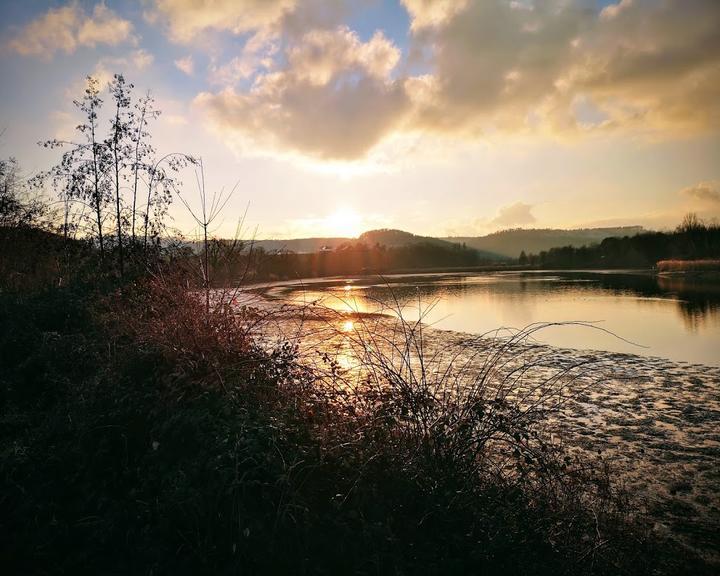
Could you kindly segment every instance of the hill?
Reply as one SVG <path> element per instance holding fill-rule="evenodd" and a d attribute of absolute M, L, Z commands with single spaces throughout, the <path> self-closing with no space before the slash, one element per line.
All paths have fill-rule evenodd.
<path fill-rule="evenodd" d="M 418 244 L 430 244 L 448 247 L 458 243 L 432 237 L 416 235 L 408 232 L 396 229 L 378 229 L 365 232 L 359 236 L 357 241 L 367 244 L 369 246 L 380 245 L 389 248 L 393 248 Z"/>
<path fill-rule="evenodd" d="M 629 227 L 575 229 L 571 230 L 557 229 L 515 229 L 505 230 L 478 237 L 446 237 L 442 240 L 458 243 L 464 243 L 469 247 L 511 258 L 517 258 L 523 250 L 527 253 L 537 253 L 559 247 L 568 246 L 573 246 L 577 247 L 599 243 L 606 238 L 632 236 L 645 231 L 641 226 L 627 226 Z"/>
<path fill-rule="evenodd" d="M 505 230 L 482 236 L 445 237 L 441 238 L 417 235 L 396 229 L 381 229 L 364 232 L 356 239 L 336 237 L 321 237 L 280 240 L 272 239 L 255 241 L 255 246 L 270 252 L 285 251 L 299 253 L 312 253 L 324 250 L 333 250 L 349 242 L 361 242 L 371 246 L 378 244 L 390 248 L 426 244 L 449 247 L 454 244 L 458 244 L 475 249 L 483 260 L 501 260 L 518 257 L 522 251 L 528 253 L 538 253 L 559 247 L 570 246 L 577 247 L 599 243 L 606 238 L 615 237 L 633 236 L 645 230 L 640 226 L 609 228 L 592 228 L 568 230 L 560 229 L 517 229 Z"/>
<path fill-rule="evenodd" d="M 477 254 L 478 259 L 485 261 L 496 261 L 506 259 L 503 256 L 493 252 L 475 248 L 465 244 L 461 241 L 456 241 L 426 236 L 422 236 L 399 230 L 393 229 L 379 229 L 366 232 L 359 236 L 358 242 L 362 242 L 370 246 L 380 245 L 389 248 L 396 248 L 420 245 L 421 244 L 430 245 L 447 249 L 456 249 L 459 247 L 474 249 Z"/>
<path fill-rule="evenodd" d="M 363 232 L 357 239 L 341 237 L 320 237 L 279 240 L 270 239 L 256 241 L 254 245 L 271 252 L 284 251 L 299 253 L 313 253 L 328 249 L 332 250 L 349 243 L 363 243 L 371 247 L 377 245 L 393 248 L 424 243 L 438 245 L 450 246 L 456 243 L 436 238 L 416 235 L 408 232 L 392 229 L 380 229 Z"/>

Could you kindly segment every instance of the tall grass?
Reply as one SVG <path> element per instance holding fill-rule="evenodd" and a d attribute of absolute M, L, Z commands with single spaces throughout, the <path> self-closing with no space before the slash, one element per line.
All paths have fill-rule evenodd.
<path fill-rule="evenodd" d="M 598 359 L 581 359 L 562 366 L 547 348 L 535 345 L 534 336 L 555 323 L 537 323 L 520 330 L 503 330 L 468 338 L 451 346 L 427 333 L 426 320 L 434 305 L 418 306 L 417 320 L 407 320 L 407 304 L 392 296 L 393 305 L 376 302 L 383 315 L 337 311 L 336 307 L 315 303 L 296 306 L 298 358 L 318 380 L 314 392 L 343 417 L 346 429 L 345 446 L 365 456 L 356 476 L 359 485 L 371 462 L 379 461 L 412 479 L 417 490 L 435 499 L 436 509 L 424 511 L 430 516 L 444 516 L 460 509 L 472 511 L 474 522 L 487 523 L 489 516 L 500 514 L 491 521 L 505 523 L 512 516 L 525 514 L 564 553 L 584 560 L 605 562 L 618 551 L 617 542 L 611 544 L 617 526 L 628 519 L 628 494 L 610 480 L 610 467 L 601 457 L 573 456 L 558 438 L 559 419 L 568 400 L 600 385 L 614 373 L 611 365 Z M 477 506 L 480 501 L 487 504 L 488 493 L 505 508 Z"/>
<path fill-rule="evenodd" d="M 438 574 L 629 574 L 658 572 L 651 543 L 642 529 L 628 523 L 627 499 L 609 480 L 609 471 L 600 459 L 576 459 L 549 436 L 568 395 L 590 384 L 578 376 L 594 371 L 593 382 L 602 376 L 600 368 L 585 364 L 554 366 L 529 341 L 540 325 L 496 339 L 460 343 L 451 349 L 439 348 L 422 321 L 344 315 L 317 305 L 272 309 L 257 305 L 228 306 L 230 293 L 215 295 L 207 312 L 205 294 L 187 288 L 187 279 L 160 269 L 121 289 L 91 298 L 56 296 L 69 311 L 42 296 L 38 310 L 29 299 L 21 308 L 1 302 L 0 344 L 5 364 L 2 421 L 7 433 L 0 440 L 0 481 L 6 498 L 0 498 L 0 550 L 8 556 L 10 573 L 93 572 L 129 573 Z M 299 341 L 289 339 L 289 319 L 300 324 Z M 338 331 L 338 321 L 354 321 L 351 331 Z M 337 351 L 353 356 L 353 362 L 340 362 Z"/>

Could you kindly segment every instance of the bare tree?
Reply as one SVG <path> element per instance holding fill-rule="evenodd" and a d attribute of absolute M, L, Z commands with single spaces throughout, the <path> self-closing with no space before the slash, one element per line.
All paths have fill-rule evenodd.
<path fill-rule="evenodd" d="M 60 163 L 44 173 L 38 174 L 37 181 L 43 181 L 49 178 L 55 187 L 62 186 L 62 192 L 66 206 L 66 217 L 69 213 L 69 203 L 74 202 L 84 203 L 91 209 L 94 215 L 96 235 L 101 255 L 105 255 L 105 237 L 103 229 L 104 211 L 111 197 L 110 186 L 107 176 L 111 163 L 111 158 L 107 144 L 99 136 L 98 114 L 103 102 L 99 94 L 99 80 L 88 75 L 85 94 L 81 100 L 75 100 L 74 105 L 83 113 L 83 122 L 75 128 L 81 137 L 78 141 L 54 139 L 39 143 L 46 148 L 69 148 L 63 153 Z"/>
<path fill-rule="evenodd" d="M 131 237 L 134 243 L 136 238 L 136 225 L 138 192 L 141 174 L 150 174 L 152 167 L 152 161 L 155 151 L 150 142 L 150 133 L 146 130 L 150 121 L 158 118 L 160 111 L 154 108 L 154 101 L 149 90 L 144 97 L 135 105 L 135 112 L 133 116 L 134 123 L 131 136 L 134 147 L 132 167 L 133 182 L 132 197 Z"/>
<path fill-rule="evenodd" d="M 130 95 L 133 85 L 127 84 L 123 75 L 115 74 L 109 90 L 115 104 L 115 113 L 111 121 L 111 132 L 106 144 L 112 155 L 112 162 L 114 177 L 114 196 L 115 200 L 119 271 L 121 278 L 124 274 L 123 233 L 123 222 L 121 206 L 121 187 L 120 183 L 122 170 L 126 165 L 130 153 L 129 144 L 131 121 L 129 117 L 129 111 L 131 100 Z"/>
<path fill-rule="evenodd" d="M 39 143 L 46 148 L 66 148 L 59 163 L 46 172 L 39 174 L 34 180 L 38 186 L 49 180 L 58 192 L 65 209 L 63 229 L 67 238 L 73 215 L 85 219 L 88 213 L 93 213 L 94 228 L 90 235 L 96 237 L 102 255 L 106 254 L 107 234 L 105 230 L 105 219 L 111 217 L 115 222 L 119 274 L 123 276 L 126 265 L 126 248 L 137 241 L 139 219 L 144 219 L 144 234 L 143 247 L 147 250 L 149 238 L 160 235 L 174 194 L 182 184 L 174 175 L 189 163 L 196 163 L 191 156 L 180 153 L 169 153 L 155 160 L 148 124 L 160 115 L 149 92 L 133 106 L 133 86 L 120 74 L 116 74 L 108 88 L 114 105 L 110 121 L 110 129 L 105 138 L 100 135 L 98 116 L 103 103 L 100 97 L 98 80 L 89 76 L 83 100 L 75 101 L 75 106 L 83 113 L 83 122 L 76 128 L 81 137 L 77 141 L 56 139 Z M 139 198 L 143 184 L 147 186 L 147 202 L 143 209 Z M 132 195 L 132 207 L 129 206 L 128 187 Z M 80 210 L 73 211 L 73 205 L 81 206 Z M 115 205 L 112 211 L 108 210 L 111 202 Z"/>

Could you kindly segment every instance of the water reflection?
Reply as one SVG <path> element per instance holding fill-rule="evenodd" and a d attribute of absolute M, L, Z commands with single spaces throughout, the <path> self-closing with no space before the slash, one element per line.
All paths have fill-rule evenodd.
<path fill-rule="evenodd" d="M 678 303 L 681 313 L 689 330 L 698 331 L 717 318 L 720 308 L 720 285 L 714 283 L 693 281 L 685 278 L 666 276 L 659 276 L 657 280 L 659 289 L 665 292 L 674 294 L 679 298 Z"/>
<path fill-rule="evenodd" d="M 423 317 L 423 321 L 440 328 L 479 334 L 505 327 L 521 328 L 533 322 L 587 321 L 600 322 L 599 326 L 643 347 L 621 341 L 606 333 L 576 327 L 554 327 L 543 331 L 540 340 L 557 346 L 626 352 L 715 365 L 720 364 L 720 285 L 682 278 L 627 273 L 569 272 L 547 273 L 501 273 L 474 275 L 405 276 L 386 279 L 381 283 L 376 280 L 337 281 L 312 284 L 312 290 L 301 289 L 296 286 L 280 289 L 281 293 L 293 301 L 316 302 L 345 314 L 390 313 L 400 310 L 408 320 Z M 343 332 L 353 331 L 353 323 L 349 320 L 342 325 Z"/>

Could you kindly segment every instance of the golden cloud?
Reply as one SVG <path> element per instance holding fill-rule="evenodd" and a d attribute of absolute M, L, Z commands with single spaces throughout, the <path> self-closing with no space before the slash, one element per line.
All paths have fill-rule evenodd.
<path fill-rule="evenodd" d="M 714 206 L 720 205 L 720 181 L 713 181 L 711 182 L 701 182 L 693 186 L 686 188 L 681 191 L 683 195 L 706 204 Z"/>
<path fill-rule="evenodd" d="M 533 205 L 520 202 L 519 202 L 500 208 L 498 215 L 490 223 L 498 226 L 515 226 L 535 223 L 536 219 L 532 212 Z"/>
<path fill-rule="evenodd" d="M 226 30 L 238 34 L 271 25 L 279 21 L 283 15 L 294 8 L 296 0 L 154 0 L 153 7 L 145 14 L 150 21 L 160 21 L 166 25 L 171 38 L 177 42 L 189 42 L 199 34 L 207 30 Z"/>
<path fill-rule="evenodd" d="M 244 79 L 249 78 L 259 70 L 271 68 L 273 61 L 273 57 L 278 49 L 275 33 L 264 29 L 258 31 L 246 41 L 239 55 L 222 65 L 211 65 L 209 72 L 209 79 L 211 83 L 227 86 L 231 86 Z"/>
<path fill-rule="evenodd" d="M 274 21 L 283 20 L 272 33 L 272 49 L 243 52 L 228 68 L 217 68 L 215 78 L 229 87 L 240 78 L 254 78 L 251 88 L 200 94 L 196 100 L 223 134 L 242 137 L 258 144 L 322 158 L 349 159 L 363 157 L 378 144 L 400 134 L 425 134 L 476 137 L 488 134 L 530 132 L 571 137 L 616 130 L 666 138 L 720 128 L 720 6 L 718 0 L 621 0 L 599 11 L 591 0 L 533 2 L 529 0 L 402 0 L 411 18 L 411 43 L 407 58 L 424 70 L 423 74 L 409 75 L 398 48 L 380 32 L 365 42 L 347 27 L 314 24 L 302 34 L 290 3 L 275 2 Z M 278 58 L 277 46 L 285 46 Z M 291 32 L 282 28 L 292 22 Z"/>
<path fill-rule="evenodd" d="M 51 9 L 25 26 L 8 44 L 11 49 L 22 55 L 50 58 L 58 51 L 70 54 L 80 47 L 93 47 L 99 44 L 116 45 L 127 41 L 135 43 L 136 39 L 133 35 L 133 26 L 131 22 L 120 17 L 103 3 L 95 5 L 91 15 L 87 15 L 79 5 L 75 2 L 67 6 Z"/>
<path fill-rule="evenodd" d="M 411 28 L 418 29 L 442 25 L 452 17 L 463 10 L 467 5 L 467 0 L 401 0 L 411 18 Z"/>
<path fill-rule="evenodd" d="M 345 27 L 331 31 L 314 31 L 307 34 L 298 45 L 286 49 L 286 67 L 259 75 L 248 92 L 237 92 L 229 87 L 217 94 L 203 93 L 196 98 L 196 104 L 205 110 L 217 129 L 223 133 L 242 137 L 260 146 L 283 147 L 309 155 L 329 159 L 352 159 L 362 156 L 398 126 L 408 108 L 403 84 L 390 76 L 399 58 L 399 50 L 379 32 L 365 43 Z"/>

